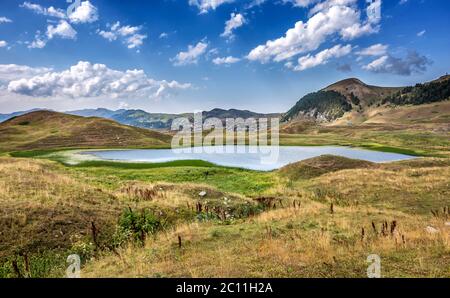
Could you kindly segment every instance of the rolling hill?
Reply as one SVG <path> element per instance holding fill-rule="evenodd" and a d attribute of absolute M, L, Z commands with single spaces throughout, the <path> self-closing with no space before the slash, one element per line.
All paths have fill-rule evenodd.
<path fill-rule="evenodd" d="M 171 137 L 162 133 L 144 129 L 123 125 L 110 120 L 93 117 L 88 118 L 49 111 L 37 111 L 12 118 L 0 124 L 0 147 L 2 151 L 21 150 L 29 150 L 63 148 L 79 148 L 88 147 L 92 148 L 113 147 L 117 148 L 124 147 L 164 147 L 169 146 Z"/>

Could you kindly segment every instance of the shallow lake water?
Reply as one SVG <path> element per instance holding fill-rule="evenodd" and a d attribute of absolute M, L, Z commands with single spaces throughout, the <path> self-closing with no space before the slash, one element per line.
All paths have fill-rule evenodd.
<path fill-rule="evenodd" d="M 322 155 L 334 155 L 379 163 L 411 159 L 416 157 L 401 154 L 375 151 L 347 147 L 329 146 L 278 146 L 278 152 L 276 147 L 236 146 L 216 146 L 214 147 L 205 147 L 178 149 L 152 149 L 130 150 L 97 150 L 81 152 L 84 155 L 89 155 L 99 160 L 130 162 L 157 163 L 179 160 L 201 160 L 213 163 L 221 166 L 236 167 L 254 170 L 267 171 L 278 169 L 288 164 L 315 157 Z M 187 150 L 191 152 L 184 152 Z"/>

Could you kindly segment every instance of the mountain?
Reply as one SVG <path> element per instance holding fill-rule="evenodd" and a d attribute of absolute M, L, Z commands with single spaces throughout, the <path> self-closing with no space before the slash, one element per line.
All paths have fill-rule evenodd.
<path fill-rule="evenodd" d="M 99 108 L 97 109 L 85 109 L 72 111 L 66 112 L 67 114 L 85 117 L 98 117 L 110 119 L 113 115 L 122 113 L 123 112 L 127 110 L 119 110 L 115 111 L 103 108 Z"/>
<path fill-rule="evenodd" d="M 109 118 L 120 123 L 137 127 L 152 129 L 169 130 L 171 127 L 173 120 L 182 116 L 180 115 L 173 114 L 153 113 L 149 113 L 145 111 L 141 110 L 124 110 L 123 112 L 115 114 Z"/>
<path fill-rule="evenodd" d="M 169 135 L 149 130 L 123 125 L 107 119 L 92 117 L 83 117 L 48 111 L 36 111 L 10 119 L 0 124 L 0 147 L 2 151 L 19 150 L 29 150 L 59 148 L 82 148 L 86 147 L 95 148 L 100 148 L 107 147 L 111 148 L 130 147 L 166 147 L 170 145 L 171 138 Z"/>
<path fill-rule="evenodd" d="M 360 106 L 364 107 L 369 106 L 394 93 L 400 91 L 403 87 L 383 87 L 368 85 L 356 78 L 350 78 L 338 82 L 331 85 L 323 89 L 322 91 L 334 91 L 339 93 L 343 95 L 347 98 L 348 102 L 356 106 L 360 105 Z"/>
<path fill-rule="evenodd" d="M 204 118 L 212 118 L 214 117 L 219 119 L 224 120 L 228 118 L 241 118 L 245 119 L 252 118 L 269 118 L 278 117 L 281 115 L 276 113 L 268 114 L 257 113 L 246 110 L 228 109 L 230 110 L 218 109 L 217 108 L 210 111 L 205 111 L 203 114 Z"/>
<path fill-rule="evenodd" d="M 319 92 L 307 94 L 292 108 L 283 116 L 283 121 L 290 121 L 296 118 L 313 119 L 322 122 L 327 122 L 342 117 L 344 113 L 351 110 L 352 106 L 345 96 L 335 91 L 319 91 Z"/>
<path fill-rule="evenodd" d="M 450 96 L 450 76 L 446 75 L 434 81 L 409 87 L 382 87 L 369 85 L 356 78 L 351 78 L 340 81 L 329 86 L 317 92 L 308 94 L 299 100 L 281 119 L 285 122 L 303 120 L 312 120 L 320 122 L 331 122 L 342 117 L 349 112 L 356 114 L 363 114 L 376 107 L 390 104 L 403 106 L 408 105 L 417 105 L 447 100 Z"/>
<path fill-rule="evenodd" d="M 98 117 L 110 119 L 123 124 L 143 128 L 163 130 L 170 130 L 173 120 L 180 117 L 186 117 L 192 120 L 194 116 L 193 113 L 177 114 L 151 113 L 141 110 L 120 110 L 114 111 L 106 109 L 85 109 L 87 110 L 69 111 L 67 114 L 89 117 Z M 229 109 L 231 110 L 217 109 L 203 112 L 203 118 L 210 118 L 214 117 L 222 120 L 223 121 L 228 118 L 241 118 L 245 119 L 250 118 L 260 118 L 264 117 L 271 118 L 280 116 L 280 114 L 265 114 L 257 113 L 245 110 Z"/>

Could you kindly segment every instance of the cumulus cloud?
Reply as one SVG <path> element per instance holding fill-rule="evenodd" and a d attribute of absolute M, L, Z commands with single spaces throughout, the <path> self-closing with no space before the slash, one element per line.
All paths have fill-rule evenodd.
<path fill-rule="evenodd" d="M 0 24 L 5 23 L 11 23 L 12 21 L 12 20 L 6 17 L 0 17 Z"/>
<path fill-rule="evenodd" d="M 0 64 L 0 81 L 8 81 L 20 79 L 25 78 L 29 78 L 38 75 L 50 72 L 53 69 L 49 68 L 39 67 L 35 68 L 27 66 L 12 64 Z"/>
<path fill-rule="evenodd" d="M 0 48 L 6 47 L 8 44 L 6 41 L 2 40 L 0 40 Z"/>
<path fill-rule="evenodd" d="M 52 25 L 47 26 L 47 30 L 46 34 L 49 40 L 54 39 L 52 38 L 59 37 L 65 39 L 75 39 L 77 34 L 77 33 L 68 22 L 64 20 L 60 20 L 58 24 L 56 26 Z"/>
<path fill-rule="evenodd" d="M 71 24 L 91 23 L 98 20 L 98 9 L 88 1 L 83 1 L 80 6 L 76 7 L 68 17 L 65 10 L 51 6 L 47 8 L 42 6 L 42 5 L 29 2 L 25 2 L 19 6 L 29 10 L 37 14 L 60 19 L 58 25 L 51 25 L 47 26 L 46 37 L 42 36 L 39 31 L 36 33 L 35 38 L 28 46 L 28 48 L 35 49 L 42 49 L 47 45 L 48 41 L 56 37 L 67 39 L 76 39 L 77 31 L 73 28 Z"/>
<path fill-rule="evenodd" d="M 68 19 L 72 23 L 76 24 L 83 23 L 90 23 L 94 22 L 98 20 L 98 9 L 88 1 L 84 1 L 80 3 L 80 6 L 76 7 L 71 14 L 67 17 L 66 9 L 65 10 L 51 6 L 47 8 L 42 6 L 42 5 L 29 2 L 25 2 L 19 6 L 21 7 L 30 10 L 35 13 L 41 15 L 62 19 Z"/>
<path fill-rule="evenodd" d="M 175 66 L 182 66 L 192 64 L 197 64 L 200 57 L 205 54 L 206 51 L 208 47 L 208 43 L 204 41 L 199 41 L 195 46 L 191 45 L 189 45 L 187 51 L 183 52 L 179 52 L 175 57 L 171 59 Z"/>
<path fill-rule="evenodd" d="M 368 4 L 366 10 L 367 20 L 364 22 L 357 22 L 351 26 L 347 27 L 342 30 L 341 34 L 344 39 L 349 40 L 365 35 L 379 32 L 379 23 L 381 20 L 381 0 L 365 0 Z M 332 1 L 351 1 L 349 0 L 329 0 Z"/>
<path fill-rule="evenodd" d="M 183 84 L 176 81 L 158 81 L 148 77 L 143 70 L 133 70 L 119 71 L 111 69 L 102 64 L 93 64 L 89 62 L 80 61 L 79 63 L 66 70 L 59 72 L 49 71 L 31 77 L 30 73 L 37 70 L 26 66 L 22 66 L 24 73 L 24 78 L 12 80 L 8 83 L 7 91 L 25 96 L 52 98 L 96 98 L 100 97 L 107 98 L 161 98 L 167 96 L 176 91 L 191 88 L 191 84 Z M 0 75 L 1 69 L 6 66 L 0 65 Z"/>
<path fill-rule="evenodd" d="M 318 2 L 318 0 L 283 0 L 283 3 L 292 3 L 294 7 L 307 7 L 314 3 Z"/>
<path fill-rule="evenodd" d="M 66 13 L 64 10 L 56 8 L 52 6 L 46 8 L 38 4 L 36 4 L 28 2 L 24 2 L 20 7 L 30 10 L 35 13 L 38 14 L 50 17 L 60 18 L 62 19 L 66 18 Z"/>
<path fill-rule="evenodd" d="M 213 58 L 213 63 L 217 65 L 221 65 L 225 64 L 227 65 L 236 63 L 240 61 L 240 59 L 235 57 L 229 56 L 227 57 L 218 57 L 214 59 Z"/>
<path fill-rule="evenodd" d="M 331 48 L 327 49 L 320 52 L 315 55 L 311 55 L 309 54 L 298 59 L 298 65 L 294 66 L 291 64 L 286 65 L 296 71 L 301 71 L 318 66 L 324 64 L 328 63 L 330 59 L 334 58 L 338 58 L 349 54 L 352 50 L 352 45 L 341 46 L 343 45 L 337 45 Z"/>
<path fill-rule="evenodd" d="M 143 45 L 144 41 L 147 37 L 147 35 L 141 33 L 142 26 L 121 26 L 120 22 L 117 22 L 111 26 L 109 31 L 99 30 L 98 29 L 97 33 L 104 38 L 110 41 L 114 41 L 120 38 L 124 44 L 126 44 L 129 49 L 134 49 L 139 47 Z"/>
<path fill-rule="evenodd" d="M 323 2 L 327 4 L 316 9 L 315 13 L 310 17 L 307 22 L 300 21 L 295 24 L 294 28 L 289 29 L 284 36 L 274 40 L 267 41 L 264 45 L 260 45 L 253 49 L 246 57 L 252 61 L 266 62 L 273 61 L 278 62 L 287 60 L 299 54 L 314 51 L 329 38 L 337 35 L 346 40 L 350 40 L 365 34 L 373 33 L 377 31 L 379 19 L 378 12 L 381 4 L 381 0 L 376 0 L 368 4 L 367 11 L 367 20 L 361 21 L 361 14 L 355 0 L 331 0 Z M 376 13 L 373 13 L 374 9 Z"/>
<path fill-rule="evenodd" d="M 354 0 L 326 0 L 321 2 L 317 1 L 313 2 L 319 2 L 309 10 L 309 14 L 310 16 L 315 14 L 321 11 L 325 11 L 334 6 L 351 6 L 353 5 L 358 1 Z M 313 1 L 309 1 L 308 6 Z"/>
<path fill-rule="evenodd" d="M 35 40 L 28 44 L 28 48 L 33 49 L 41 49 L 45 47 L 47 43 L 47 40 L 43 37 L 41 35 L 40 31 L 37 31 L 35 35 Z"/>
<path fill-rule="evenodd" d="M 97 8 L 90 3 L 90 1 L 83 1 L 85 2 L 81 2 L 81 5 L 75 8 L 75 9 L 69 16 L 70 23 L 71 22 L 76 24 L 81 23 L 92 23 L 98 20 L 98 12 Z"/>
<path fill-rule="evenodd" d="M 388 54 L 381 57 L 364 66 L 363 68 L 369 71 L 376 73 L 388 73 L 406 76 L 408 76 L 414 73 L 421 73 L 426 71 L 428 65 L 432 63 L 427 57 L 421 55 L 415 51 L 410 51 L 405 57 L 401 58 L 395 57 Z"/>
<path fill-rule="evenodd" d="M 246 19 L 245 18 L 242 14 L 238 13 L 232 13 L 229 20 L 225 22 L 225 27 L 224 32 L 220 35 L 223 37 L 230 38 L 230 39 L 234 37 L 233 32 L 236 29 L 242 26 L 246 23 Z"/>
<path fill-rule="evenodd" d="M 45 47 L 49 41 L 55 38 L 58 38 L 75 40 L 77 36 L 77 31 L 65 20 L 61 20 L 56 24 L 51 24 L 47 26 L 47 30 L 44 36 L 39 30 L 36 32 L 34 40 L 28 44 L 28 48 L 33 49 L 41 49 Z"/>
<path fill-rule="evenodd" d="M 198 7 L 198 10 L 199 8 L 201 14 L 207 13 L 210 10 L 214 10 L 221 5 L 227 3 L 231 3 L 235 1 L 233 0 L 189 0 L 189 5 Z"/>
<path fill-rule="evenodd" d="M 360 51 L 356 52 L 357 55 L 362 56 L 381 56 L 386 54 L 387 53 L 388 45 L 384 45 L 379 43 L 380 44 L 375 44 Z"/>

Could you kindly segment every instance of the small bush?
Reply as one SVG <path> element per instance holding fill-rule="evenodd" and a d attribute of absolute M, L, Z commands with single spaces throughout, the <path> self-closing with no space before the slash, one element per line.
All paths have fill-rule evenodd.
<path fill-rule="evenodd" d="M 118 225 L 118 230 L 114 238 L 115 245 L 120 245 L 127 240 L 132 240 L 143 243 L 145 240 L 147 235 L 151 234 L 155 234 L 164 228 L 164 224 L 159 216 L 148 210 L 144 210 L 140 212 L 136 212 L 129 208 L 124 211 L 120 217 Z"/>

